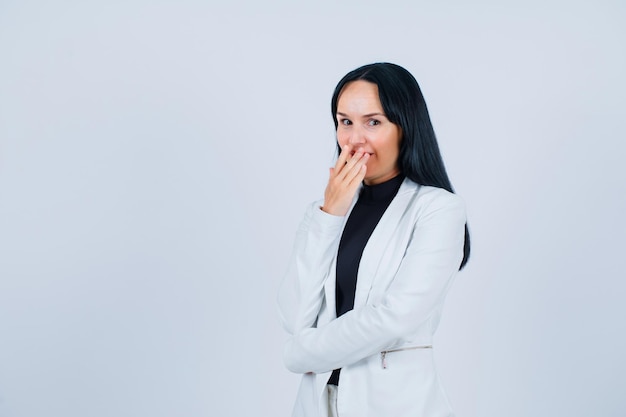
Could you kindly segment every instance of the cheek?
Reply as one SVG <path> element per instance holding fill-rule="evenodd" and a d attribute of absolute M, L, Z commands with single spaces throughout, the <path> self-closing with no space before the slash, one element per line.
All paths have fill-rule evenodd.
<path fill-rule="evenodd" d="M 337 142 L 339 143 L 340 147 L 342 147 L 348 143 L 348 137 L 346 134 L 339 131 L 336 132 Z"/>
<path fill-rule="evenodd" d="M 387 136 L 383 144 L 379 147 L 379 151 L 384 154 L 386 159 L 388 159 L 391 163 L 391 160 L 396 160 L 399 156 L 399 150 L 400 146 L 399 142 L 396 137 L 391 136 Z"/>

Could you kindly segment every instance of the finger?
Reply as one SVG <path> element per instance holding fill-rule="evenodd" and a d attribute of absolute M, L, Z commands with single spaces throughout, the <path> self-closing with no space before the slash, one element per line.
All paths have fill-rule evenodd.
<path fill-rule="evenodd" d="M 369 155 L 365 154 L 357 153 L 345 166 L 342 172 L 338 174 L 336 178 L 346 185 L 353 181 L 356 176 L 358 175 L 361 168 L 366 162 Z"/>
<path fill-rule="evenodd" d="M 352 146 L 349 144 L 347 144 L 342 147 L 342 150 L 337 160 L 335 167 L 335 173 L 338 174 L 343 169 L 350 157 L 351 150 Z"/>
<path fill-rule="evenodd" d="M 367 169 L 366 165 L 362 165 L 355 173 L 355 175 L 350 177 L 350 181 L 346 180 L 344 184 L 345 184 L 346 190 L 351 193 L 355 193 L 358 188 L 361 184 L 365 177 Z"/>
<path fill-rule="evenodd" d="M 363 179 L 365 175 L 366 171 L 366 164 L 369 159 L 369 153 L 364 153 L 350 170 L 345 174 L 344 181 L 345 181 L 351 184 L 356 181 L 356 182 L 360 183 Z"/>
<path fill-rule="evenodd" d="M 367 167 L 365 164 L 360 167 L 360 169 L 357 174 L 353 179 L 351 183 L 351 185 L 355 186 L 355 187 L 361 184 L 365 177 L 367 171 Z"/>
<path fill-rule="evenodd" d="M 365 154 L 361 149 L 357 149 L 347 162 L 343 165 L 341 172 L 336 171 L 337 177 L 343 179 L 356 167 L 359 163 L 361 159 Z M 358 171 L 358 168 L 355 169 Z"/>

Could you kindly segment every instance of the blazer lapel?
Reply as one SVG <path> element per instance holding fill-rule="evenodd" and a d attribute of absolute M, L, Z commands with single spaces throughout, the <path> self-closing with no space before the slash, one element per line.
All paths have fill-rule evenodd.
<path fill-rule="evenodd" d="M 418 185 L 410 180 L 405 179 L 396 195 L 384 213 L 369 239 L 364 249 L 359 267 L 355 298 L 354 307 L 361 306 L 366 303 L 373 283 L 383 259 L 390 255 L 389 250 L 394 251 L 397 243 L 393 237 L 396 233 L 396 229 L 402 224 L 401 220 L 407 208 L 412 200 L 416 195 L 415 191 Z M 386 269 L 394 266 L 392 265 L 385 265 Z"/>

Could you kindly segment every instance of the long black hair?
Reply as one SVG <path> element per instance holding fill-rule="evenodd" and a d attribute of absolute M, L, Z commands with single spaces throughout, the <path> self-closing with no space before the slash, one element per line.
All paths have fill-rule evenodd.
<path fill-rule="evenodd" d="M 336 130 L 338 126 L 336 115 L 339 95 L 345 86 L 352 81 L 363 80 L 377 85 L 381 104 L 387 118 L 401 128 L 402 135 L 398 163 L 399 169 L 406 177 L 415 182 L 422 185 L 439 187 L 453 193 L 454 191 L 446 171 L 421 89 L 413 76 L 403 67 L 390 63 L 375 63 L 360 67 L 350 72 L 341 79 L 337 85 L 333 94 L 331 104 L 331 112 Z M 470 236 L 466 223 L 465 228 L 464 255 L 459 269 L 463 268 L 469 259 L 470 251 Z M 342 151 L 338 144 L 338 152 Z"/>

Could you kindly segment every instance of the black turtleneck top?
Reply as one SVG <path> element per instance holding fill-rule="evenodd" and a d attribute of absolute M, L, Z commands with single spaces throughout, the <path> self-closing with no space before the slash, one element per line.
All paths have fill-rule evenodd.
<path fill-rule="evenodd" d="M 338 317 L 353 309 L 359 264 L 364 249 L 370 237 L 385 211 L 397 193 L 404 179 L 404 175 L 399 175 L 383 183 L 369 186 L 363 185 L 356 203 L 345 225 L 340 241 L 338 251 L 336 269 L 336 313 Z M 340 369 L 335 369 L 327 383 L 338 385 Z"/>

